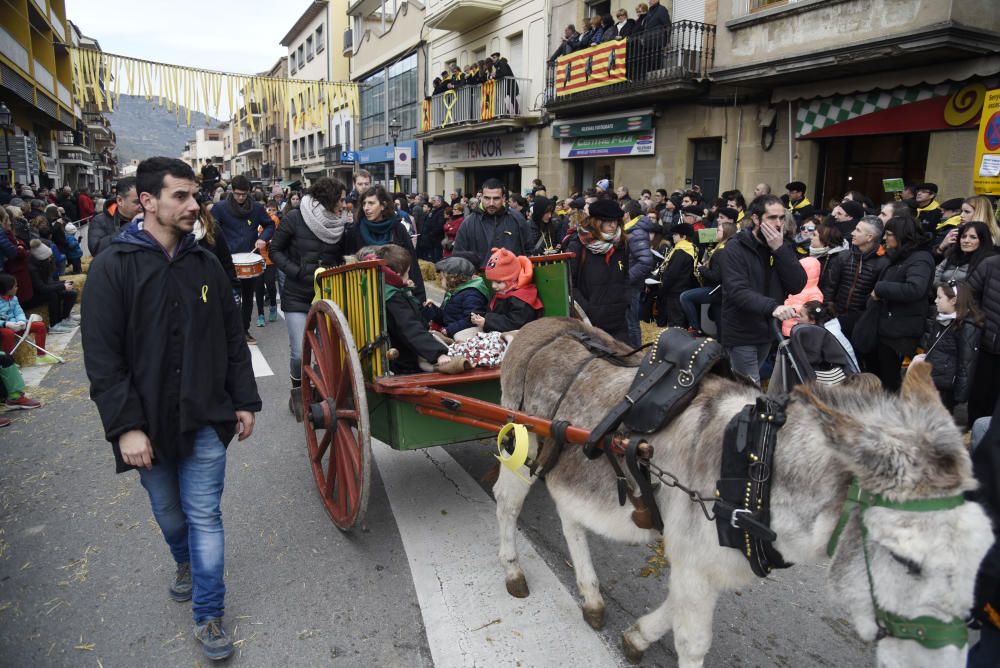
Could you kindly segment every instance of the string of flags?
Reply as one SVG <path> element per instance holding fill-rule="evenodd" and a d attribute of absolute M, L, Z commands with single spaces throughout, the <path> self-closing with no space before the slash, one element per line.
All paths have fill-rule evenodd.
<path fill-rule="evenodd" d="M 239 114 L 239 119 L 255 131 L 255 113 L 268 114 L 277 111 L 291 121 L 296 128 L 324 125 L 328 114 L 346 108 L 354 116 L 359 105 L 357 85 L 351 82 L 317 81 L 228 73 L 143 60 L 95 50 L 70 47 L 74 100 L 82 107 L 89 102 L 95 103 L 100 111 L 113 111 L 118 105 L 122 92 L 142 96 L 174 112 L 179 123 L 183 109 L 184 122 L 190 126 L 192 109 L 215 116 L 224 108 L 234 115 L 240 106 L 250 107 L 251 113 Z"/>

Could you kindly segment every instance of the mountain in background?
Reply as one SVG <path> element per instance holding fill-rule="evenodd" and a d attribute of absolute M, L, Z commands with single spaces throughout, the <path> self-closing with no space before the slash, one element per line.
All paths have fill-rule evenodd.
<path fill-rule="evenodd" d="M 139 160 L 153 156 L 180 157 L 188 140 L 194 138 L 197 129 L 218 127 L 221 121 L 192 110 L 190 127 L 185 122 L 185 109 L 181 106 L 179 116 L 158 105 L 155 99 L 148 101 L 140 96 L 121 95 L 119 107 L 107 116 L 117 137 L 117 152 L 120 165 L 128 164 L 132 159 Z"/>

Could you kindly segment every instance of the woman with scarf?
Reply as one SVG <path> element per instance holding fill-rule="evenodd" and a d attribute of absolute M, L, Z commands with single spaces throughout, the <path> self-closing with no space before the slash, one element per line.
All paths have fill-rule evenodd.
<path fill-rule="evenodd" d="M 601 199 L 589 204 L 589 215 L 577 226 L 576 234 L 568 242 L 566 250 L 576 254 L 570 262 L 570 270 L 573 281 L 572 297 L 587 315 L 592 325 L 600 328 L 620 341 L 629 342 L 626 314 L 629 307 L 628 275 L 629 269 L 629 251 L 621 226 L 624 213 L 614 201 Z"/>
<path fill-rule="evenodd" d="M 818 260 L 820 264 L 820 281 L 822 282 L 826 269 L 830 262 L 837 254 L 849 250 L 849 245 L 844 239 L 839 228 L 833 225 L 821 223 L 817 226 L 808 246 L 809 256 Z"/>
<path fill-rule="evenodd" d="M 408 276 L 413 285 L 412 294 L 422 303 L 426 301 L 426 293 L 417 257 L 408 229 L 395 209 L 388 193 L 382 186 L 374 186 L 367 189 L 361 196 L 361 213 L 356 224 L 348 228 L 345 239 L 345 253 L 351 254 L 366 246 L 380 246 L 391 243 L 401 246 L 412 255 Z"/>
<path fill-rule="evenodd" d="M 300 391 L 302 342 L 307 315 L 315 295 L 314 275 L 318 268 L 329 268 L 342 264 L 344 255 L 344 233 L 350 217 L 344 205 L 347 188 L 342 182 L 326 177 L 322 177 L 316 180 L 297 208 L 288 209 L 270 244 L 270 259 L 285 276 L 281 297 L 281 302 L 288 331 L 290 358 L 289 366 L 291 386 L 289 408 L 298 421 L 302 421 L 302 408 Z"/>
<path fill-rule="evenodd" d="M 671 231 L 673 246 L 664 260 L 658 297 L 657 325 L 661 327 L 668 326 L 690 327 L 680 300 L 680 295 L 688 290 L 700 286 L 694 273 L 697 257 L 697 251 L 693 243 L 696 232 L 691 224 L 681 223 L 674 226 Z"/>

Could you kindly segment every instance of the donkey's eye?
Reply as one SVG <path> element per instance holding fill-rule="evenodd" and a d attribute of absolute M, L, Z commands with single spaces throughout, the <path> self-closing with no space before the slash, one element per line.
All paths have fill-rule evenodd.
<path fill-rule="evenodd" d="M 896 561 L 902 565 L 907 569 L 909 575 L 916 577 L 920 577 L 922 574 L 922 570 L 921 566 L 912 560 L 897 554 L 891 551 L 889 551 L 890 556 Z"/>

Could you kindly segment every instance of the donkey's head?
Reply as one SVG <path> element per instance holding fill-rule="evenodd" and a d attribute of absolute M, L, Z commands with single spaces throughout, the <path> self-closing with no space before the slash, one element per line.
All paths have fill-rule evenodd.
<path fill-rule="evenodd" d="M 975 487 L 970 458 L 953 420 L 942 404 L 930 376 L 930 364 L 911 365 L 898 398 L 862 382 L 845 388 L 796 390 L 796 396 L 806 400 L 823 429 L 827 444 L 859 484 L 864 503 L 853 508 L 847 525 L 837 542 L 829 579 L 837 600 L 846 606 L 862 639 L 879 639 L 878 658 L 880 666 L 964 666 L 966 649 L 961 642 L 946 642 L 955 634 L 961 635 L 961 624 L 948 627 L 946 623 L 965 618 L 973 602 L 973 589 L 979 564 L 993 541 L 990 523 L 979 504 L 959 502 L 962 493 Z M 912 623 L 921 617 L 932 620 L 924 625 Z M 944 643 L 928 640 L 927 636 L 945 639 Z"/>

